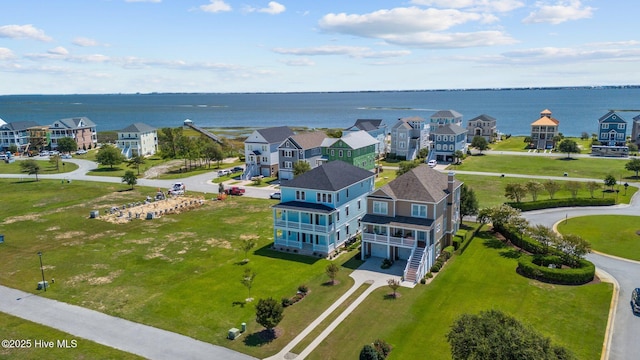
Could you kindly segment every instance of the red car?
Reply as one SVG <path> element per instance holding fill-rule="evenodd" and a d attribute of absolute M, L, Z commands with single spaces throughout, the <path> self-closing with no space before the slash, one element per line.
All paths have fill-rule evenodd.
<path fill-rule="evenodd" d="M 244 194 L 245 193 L 245 189 L 235 186 L 234 187 L 230 187 L 232 188 L 225 189 L 225 194 L 230 195 L 235 195 L 240 196 Z"/>

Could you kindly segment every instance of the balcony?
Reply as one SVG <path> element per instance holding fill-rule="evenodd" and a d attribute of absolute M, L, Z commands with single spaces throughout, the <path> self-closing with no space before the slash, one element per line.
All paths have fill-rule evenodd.
<path fill-rule="evenodd" d="M 281 228 L 291 230 L 299 230 L 312 231 L 320 233 L 327 233 L 334 230 L 334 224 L 326 225 L 320 225 L 304 223 L 300 223 L 295 221 L 277 220 L 275 222 L 275 226 Z"/>
<path fill-rule="evenodd" d="M 411 237 L 398 237 L 365 232 L 361 235 L 363 235 L 363 241 L 388 245 L 400 246 L 404 247 L 411 248 L 415 247 L 416 243 L 415 239 Z"/>

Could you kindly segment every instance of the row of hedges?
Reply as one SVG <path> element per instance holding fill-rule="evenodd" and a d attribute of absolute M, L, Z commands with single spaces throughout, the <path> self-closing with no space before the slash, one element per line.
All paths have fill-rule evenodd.
<path fill-rule="evenodd" d="M 565 207 L 574 207 L 597 206 L 608 206 L 615 205 L 615 199 L 611 198 L 565 198 L 563 199 L 553 199 L 528 202 L 507 202 L 506 204 L 514 208 L 519 209 L 522 211 L 528 211 L 552 208 Z"/>
<path fill-rule="evenodd" d="M 467 247 L 468 247 L 471 242 L 471 240 L 475 237 L 482 227 L 481 225 L 472 228 L 466 229 L 461 229 L 457 231 L 453 238 L 452 243 L 454 250 L 458 251 L 459 254 L 462 254 Z"/>
<path fill-rule="evenodd" d="M 549 265 L 562 263 L 561 257 L 555 256 L 547 256 L 535 255 L 533 256 L 521 256 L 518 260 L 518 266 L 517 271 L 524 276 L 544 282 L 565 285 L 581 285 L 592 281 L 595 276 L 595 264 L 581 258 L 578 262 L 580 266 L 576 268 L 564 269 L 554 267 L 550 268 Z"/>
<path fill-rule="evenodd" d="M 440 254 L 436 259 L 436 260 L 430 269 L 430 272 L 439 272 L 442 267 L 443 267 L 445 262 L 452 257 L 454 251 L 454 247 L 453 246 L 449 246 L 444 248 Z"/>
<path fill-rule="evenodd" d="M 527 252 L 535 254 L 540 254 L 544 253 L 544 249 L 543 245 L 539 242 L 533 239 L 528 236 L 518 233 L 514 228 L 510 227 L 501 226 L 497 226 L 496 230 L 501 233 L 504 237 L 508 239 L 516 246 Z M 550 248 L 549 251 L 553 251 Z"/>

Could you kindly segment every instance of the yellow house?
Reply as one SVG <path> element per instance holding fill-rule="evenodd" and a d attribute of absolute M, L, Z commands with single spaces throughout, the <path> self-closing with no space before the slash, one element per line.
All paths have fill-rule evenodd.
<path fill-rule="evenodd" d="M 551 110 L 545 109 L 540 114 L 540 118 L 531 124 L 531 142 L 535 147 L 537 149 L 553 149 L 556 145 L 555 140 L 559 133 L 559 121 L 552 117 Z"/>

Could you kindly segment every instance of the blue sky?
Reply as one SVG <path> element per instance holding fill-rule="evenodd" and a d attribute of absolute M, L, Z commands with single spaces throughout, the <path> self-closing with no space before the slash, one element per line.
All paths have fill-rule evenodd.
<path fill-rule="evenodd" d="M 0 0 L 0 94 L 140 93 L 155 92 L 263 92 L 401 90 L 547 86 L 586 86 L 640 84 L 640 32 L 636 29 L 640 2 L 627 0 L 408 0 L 404 1 L 314 0 L 242 1 L 226 0 Z"/>

